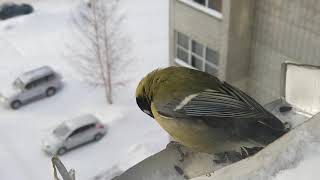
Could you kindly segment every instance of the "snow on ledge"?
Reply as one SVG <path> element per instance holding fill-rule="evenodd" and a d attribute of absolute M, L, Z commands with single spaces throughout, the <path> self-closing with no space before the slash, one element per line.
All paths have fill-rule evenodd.
<path fill-rule="evenodd" d="M 189 5 L 191 7 L 204 12 L 209 15 L 214 17 L 220 20 L 221 20 L 223 16 L 222 13 L 219 12 L 204 6 L 196 3 L 190 0 L 177 0 L 179 1 L 186 4 L 187 5 Z"/>

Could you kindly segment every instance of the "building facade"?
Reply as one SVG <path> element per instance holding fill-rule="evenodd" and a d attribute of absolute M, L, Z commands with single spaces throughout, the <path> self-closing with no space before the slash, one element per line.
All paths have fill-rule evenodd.
<path fill-rule="evenodd" d="M 281 68 L 283 63 L 287 61 L 320 66 L 320 1 L 314 0 L 170 0 L 169 51 L 171 65 L 185 66 L 201 70 L 217 76 L 221 79 L 226 81 L 238 87 L 246 92 L 260 102 L 264 104 L 280 97 L 280 90 Z"/>

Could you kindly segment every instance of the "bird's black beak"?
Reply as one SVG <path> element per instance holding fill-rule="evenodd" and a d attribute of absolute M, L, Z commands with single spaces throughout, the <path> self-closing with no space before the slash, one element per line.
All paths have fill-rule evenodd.
<path fill-rule="evenodd" d="M 154 117 L 151 110 L 151 106 L 150 104 L 145 98 L 137 97 L 136 100 L 137 104 L 142 111 L 147 114 L 151 117 L 154 118 Z"/>

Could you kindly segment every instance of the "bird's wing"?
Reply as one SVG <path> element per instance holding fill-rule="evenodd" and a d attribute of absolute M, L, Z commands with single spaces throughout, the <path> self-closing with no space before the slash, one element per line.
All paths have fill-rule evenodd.
<path fill-rule="evenodd" d="M 250 97 L 241 91 L 233 87 L 226 83 L 222 83 L 219 90 L 214 90 L 208 89 L 203 91 L 196 95 L 189 101 L 184 105 L 176 108 L 175 111 L 180 110 L 185 111 L 186 115 L 193 116 L 211 116 L 219 118 L 237 118 L 241 119 L 254 118 L 262 118 L 269 114 L 267 114 L 263 107 Z"/>
<path fill-rule="evenodd" d="M 192 94 L 188 96 L 183 99 L 176 99 L 159 109 L 159 113 L 165 116 L 188 118 L 194 118 L 196 117 L 215 120 L 220 119 L 239 119 L 254 121 L 261 121 L 261 123 L 274 128 L 278 129 L 282 129 L 282 123 L 273 116 L 268 112 L 259 104 L 255 100 L 238 89 L 232 86 L 225 82 L 220 84 L 219 89 L 215 90 L 209 89 L 204 90 L 198 93 Z"/>

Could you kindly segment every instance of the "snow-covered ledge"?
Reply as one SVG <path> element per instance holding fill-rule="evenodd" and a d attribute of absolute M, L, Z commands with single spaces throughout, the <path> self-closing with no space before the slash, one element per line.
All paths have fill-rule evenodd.
<path fill-rule="evenodd" d="M 177 0 L 193 8 L 201 11 L 220 20 L 221 20 L 223 16 L 222 13 L 219 12 L 204 6 L 192 1 L 193 0 Z"/>

